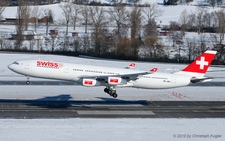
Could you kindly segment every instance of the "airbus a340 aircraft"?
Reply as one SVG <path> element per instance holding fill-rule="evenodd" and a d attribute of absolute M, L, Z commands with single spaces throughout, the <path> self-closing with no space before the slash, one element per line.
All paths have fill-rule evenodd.
<path fill-rule="evenodd" d="M 188 85 L 190 83 L 202 82 L 212 80 L 204 76 L 214 57 L 216 53 L 216 51 L 207 50 L 189 65 L 181 71 L 172 74 L 166 73 L 162 73 L 156 72 L 157 68 L 154 68 L 149 71 L 144 71 L 132 69 L 135 65 L 133 62 L 129 67 L 125 68 L 120 68 L 106 67 L 86 65 L 65 63 L 61 62 L 48 61 L 38 60 L 26 60 L 16 61 L 8 66 L 9 69 L 19 74 L 27 76 L 27 84 L 30 84 L 29 77 L 45 78 L 50 79 L 63 80 L 70 81 L 74 81 L 81 85 L 89 87 L 98 86 L 105 86 L 104 92 L 108 93 L 112 97 L 117 98 L 116 87 L 129 87 L 151 89 L 159 89 L 179 87 Z"/>

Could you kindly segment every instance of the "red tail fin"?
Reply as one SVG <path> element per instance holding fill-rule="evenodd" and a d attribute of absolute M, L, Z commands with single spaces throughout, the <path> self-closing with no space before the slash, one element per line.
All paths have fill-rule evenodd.
<path fill-rule="evenodd" d="M 193 62 L 180 72 L 178 73 L 185 73 L 190 75 L 190 74 L 194 75 L 192 74 L 198 74 L 199 77 L 199 75 L 204 76 L 204 75 L 208 69 L 213 59 L 216 54 L 216 51 L 208 50 L 206 51 L 201 55 L 194 60 Z"/>

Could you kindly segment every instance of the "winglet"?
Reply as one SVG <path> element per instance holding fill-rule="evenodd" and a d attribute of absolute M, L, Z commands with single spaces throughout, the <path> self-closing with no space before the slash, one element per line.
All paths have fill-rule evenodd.
<path fill-rule="evenodd" d="M 159 68 L 153 68 L 149 71 L 152 73 L 156 72 L 158 69 Z"/>
<path fill-rule="evenodd" d="M 182 70 L 183 71 L 178 72 L 178 74 L 185 74 L 195 76 L 204 76 L 208 69 L 211 63 L 214 58 L 215 54 L 216 56 L 216 51 L 208 50 L 206 51 L 201 55 L 196 58 L 192 63 Z"/>
<path fill-rule="evenodd" d="M 135 63 L 131 63 L 128 67 L 125 67 L 125 69 L 132 69 L 137 65 Z"/>
<path fill-rule="evenodd" d="M 136 64 L 135 63 L 131 63 L 129 66 L 130 68 L 134 68 Z"/>

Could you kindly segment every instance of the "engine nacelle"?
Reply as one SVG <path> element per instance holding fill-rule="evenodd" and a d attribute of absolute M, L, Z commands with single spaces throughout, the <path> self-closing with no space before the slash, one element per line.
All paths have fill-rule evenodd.
<path fill-rule="evenodd" d="M 100 86 L 101 83 L 98 81 L 94 79 L 82 79 L 82 82 L 81 82 L 83 86 L 91 87 L 96 86 Z"/>
<path fill-rule="evenodd" d="M 108 84 L 110 85 L 114 85 L 127 84 L 127 80 L 119 77 L 108 77 Z"/>

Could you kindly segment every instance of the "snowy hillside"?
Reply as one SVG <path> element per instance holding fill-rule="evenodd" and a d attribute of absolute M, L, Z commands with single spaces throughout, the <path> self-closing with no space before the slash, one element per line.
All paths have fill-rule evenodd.
<path fill-rule="evenodd" d="M 168 25 L 170 21 L 178 21 L 180 15 L 182 11 L 186 9 L 187 11 L 191 12 L 195 12 L 196 8 L 195 4 L 189 5 L 184 5 L 170 6 L 166 6 L 162 5 L 163 1 L 161 0 L 140 0 L 141 4 L 150 3 L 156 3 L 160 6 L 158 7 L 164 11 L 162 16 L 157 19 L 157 23 L 160 24 L 164 25 Z M 50 5 L 44 5 L 38 6 L 42 9 L 52 9 L 56 19 L 56 21 L 62 18 L 63 17 L 62 13 L 62 9 L 60 7 L 59 9 L 59 4 L 54 4 Z M 13 6 L 15 7 L 7 7 L 3 13 L 3 17 L 6 18 L 14 18 L 16 17 L 17 7 Z M 220 9 L 220 8 L 207 7 L 208 12 L 213 11 Z M 110 0 L 99 0 L 100 2 L 104 2 L 109 3 Z M 105 9 L 108 9 L 110 7 L 105 7 Z M 197 3 L 197 1 L 192 2 L 195 3 Z"/>

